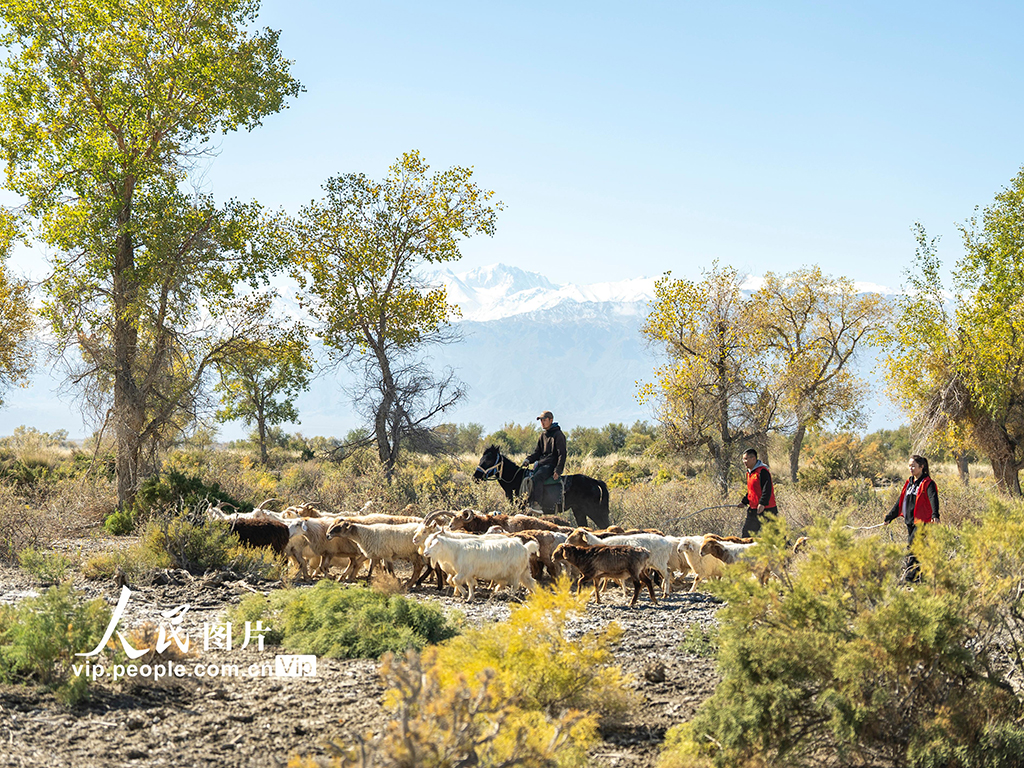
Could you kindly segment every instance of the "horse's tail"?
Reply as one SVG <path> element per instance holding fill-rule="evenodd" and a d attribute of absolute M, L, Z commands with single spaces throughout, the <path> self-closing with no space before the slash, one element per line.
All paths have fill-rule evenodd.
<path fill-rule="evenodd" d="M 601 480 L 596 480 L 599 487 L 599 507 L 603 514 L 604 523 L 603 527 L 607 527 L 610 523 L 610 499 L 608 487 L 605 482 Z"/>

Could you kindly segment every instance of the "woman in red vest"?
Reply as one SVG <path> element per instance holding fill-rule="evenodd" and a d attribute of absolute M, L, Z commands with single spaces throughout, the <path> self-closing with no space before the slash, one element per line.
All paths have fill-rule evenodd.
<path fill-rule="evenodd" d="M 917 530 L 917 526 L 939 521 L 939 503 L 936 485 L 929 474 L 928 459 L 919 455 L 913 455 L 908 462 L 911 476 L 905 483 L 897 501 L 883 520 L 886 525 L 900 515 L 904 517 L 908 532 L 908 550 L 912 547 Z M 920 581 L 918 560 L 912 554 L 908 554 L 905 576 L 906 581 Z"/>

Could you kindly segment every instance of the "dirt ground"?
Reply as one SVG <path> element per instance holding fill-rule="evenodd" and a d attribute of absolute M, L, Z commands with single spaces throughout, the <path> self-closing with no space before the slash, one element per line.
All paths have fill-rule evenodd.
<path fill-rule="evenodd" d="M 111 681 L 108 673 L 92 686 L 88 702 L 69 710 L 43 689 L 0 685 L 0 766 L 210 766 L 284 766 L 292 755 L 326 756 L 328 739 L 347 740 L 353 734 L 379 731 L 385 723 L 376 661 L 317 658 L 315 676 L 283 677 L 271 673 L 279 647 L 242 648 L 241 628 L 233 629 L 233 649 L 203 648 L 204 630 L 223 625 L 225 609 L 253 591 L 265 592 L 278 586 L 271 582 L 255 583 L 224 574 L 195 578 L 182 571 L 170 571 L 150 585 L 128 584 L 133 591 L 119 629 L 149 622 L 169 625 L 160 614 L 188 604 L 181 626 L 189 635 L 194 655 L 180 662 L 187 676 L 158 681 Z M 719 681 L 712 661 L 684 653 L 677 648 L 691 625 L 710 626 L 717 606 L 706 594 L 677 592 L 654 606 L 644 598 L 631 610 L 620 592 L 614 589 L 602 597 L 608 604 L 589 605 L 587 615 L 569 629 L 576 634 L 593 631 L 615 619 L 626 631 L 615 658 L 633 677 L 642 702 L 625 723 L 603 730 L 602 741 L 591 753 L 593 766 L 637 767 L 654 765 L 666 728 L 690 717 Z M 489 602 L 479 596 L 474 603 L 441 596 L 432 588 L 413 592 L 410 596 L 462 612 L 471 623 L 499 621 L 509 616 L 508 598 L 500 594 Z M 14 602 L 41 589 L 31 576 L 15 568 L 0 567 L 0 602 Z M 125 542 L 101 537 L 59 542 L 54 548 L 85 556 Z M 113 608 L 121 592 L 117 584 L 74 581 L 83 598 L 103 597 Z M 237 664 L 239 676 L 229 674 Z"/>

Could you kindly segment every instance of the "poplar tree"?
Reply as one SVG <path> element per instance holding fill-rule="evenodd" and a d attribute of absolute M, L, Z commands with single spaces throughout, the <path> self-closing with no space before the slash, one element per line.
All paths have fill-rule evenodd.
<path fill-rule="evenodd" d="M 0 70 L 0 158 L 6 163 L 6 186 L 26 198 L 25 212 L 36 221 L 38 237 L 58 252 L 44 310 L 63 348 L 79 351 L 84 362 L 75 377 L 111 397 L 108 414 L 116 435 L 119 504 L 132 502 L 140 480 L 140 459 L 145 442 L 172 421 L 181 401 L 193 397 L 218 344 L 212 332 L 198 349 L 185 343 L 194 321 L 207 310 L 226 310 L 239 280 L 260 285 L 268 264 L 252 239 L 258 211 L 233 205 L 218 210 L 210 200 L 180 195 L 179 187 L 216 134 L 255 127 L 301 89 L 278 49 L 278 33 L 268 29 L 248 31 L 260 4 L 253 0 L 11 0 L 0 5 L 0 45 L 8 52 Z M 241 326 L 254 319 L 238 307 Z"/>
<path fill-rule="evenodd" d="M 1024 466 L 1024 167 L 1008 185 L 995 196 L 994 202 L 959 226 L 966 252 L 952 271 L 951 292 L 945 290 L 936 239 L 929 239 L 923 226 L 916 225 L 918 248 L 906 279 L 908 290 L 898 303 L 896 319 L 887 337 L 888 351 L 883 362 L 891 395 L 915 421 L 922 435 L 976 447 L 989 458 L 998 488 L 1012 496 L 1021 495 L 1019 472 Z"/>
<path fill-rule="evenodd" d="M 296 277 L 302 283 L 304 300 L 318 323 L 318 335 L 363 381 L 352 394 L 355 407 L 363 417 L 386 475 L 390 477 L 403 444 L 432 440 L 431 421 L 459 401 L 466 391 L 449 368 L 437 373 L 426 358 L 431 347 L 458 339 L 450 324 L 459 310 L 448 302 L 445 287 L 430 284 L 422 269 L 458 260 L 460 239 L 477 234 L 492 235 L 501 203 L 488 203 L 495 193 L 480 188 L 472 181 L 473 169 L 458 166 L 434 174 L 417 151 L 402 155 L 380 182 L 357 173 L 340 175 L 325 182 L 326 197 L 303 208 L 293 225 Z"/>

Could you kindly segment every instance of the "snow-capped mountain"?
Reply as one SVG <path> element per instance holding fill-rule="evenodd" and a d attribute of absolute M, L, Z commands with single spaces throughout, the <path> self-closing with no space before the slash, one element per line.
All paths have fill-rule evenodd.
<path fill-rule="evenodd" d="M 653 279 L 643 278 L 589 285 L 556 285 L 542 275 L 506 265 L 498 264 L 465 272 L 440 271 L 427 276 L 429 283 L 445 285 L 451 302 L 459 306 L 463 317 L 456 323 L 464 340 L 433 351 L 432 364 L 438 368 L 450 366 L 467 385 L 468 396 L 444 417 L 446 421 L 480 423 L 490 432 L 508 422 L 531 423 L 542 410 L 552 410 L 563 428 L 650 419 L 650 414 L 635 401 L 636 382 L 650 379 L 655 360 L 643 343 L 639 332 L 653 294 Z M 330 430 L 325 425 L 338 421 L 338 415 L 348 410 L 341 390 L 343 379 L 318 382 L 298 401 L 303 433 L 341 436 L 356 424 Z"/>
<path fill-rule="evenodd" d="M 444 270 L 433 274 L 427 279 L 446 287 L 450 301 L 460 307 L 463 321 L 485 322 L 550 309 L 563 304 L 581 304 L 610 303 L 622 305 L 646 305 L 654 295 L 654 278 L 636 278 L 613 283 L 599 283 L 581 286 L 575 284 L 555 285 L 542 275 L 502 264 L 496 264 L 461 273 Z"/>
<path fill-rule="evenodd" d="M 564 429 L 652 419 L 652 414 L 636 401 L 637 383 L 651 381 L 657 361 L 639 333 L 654 294 L 654 278 L 635 278 L 612 283 L 556 285 L 542 275 L 506 265 L 499 264 L 464 272 L 440 271 L 427 276 L 427 282 L 446 286 L 450 301 L 460 307 L 462 316 L 456 325 L 462 331 L 463 341 L 433 350 L 433 366 L 453 368 L 469 390 L 465 400 L 444 416 L 444 421 L 480 423 L 490 432 L 509 422 L 531 423 L 542 410 L 551 410 Z M 0 415 L 0 435 L 11 434 L 17 425 L 24 424 L 46 431 L 68 429 L 75 438 L 89 433 L 73 403 L 57 401 L 58 380 L 41 371 L 28 391 L 12 391 Z M 297 401 L 301 424 L 284 426 L 288 432 L 341 437 L 359 425 L 346 391 L 359 382 L 342 368 L 333 375 L 318 377 Z M 222 440 L 240 438 L 247 432 L 242 424 L 226 424 L 221 430 Z M 870 427 L 886 412 L 883 422 L 899 418 L 883 403 L 871 403 L 878 415 Z M 755 291 L 761 278 L 750 277 L 744 289 Z M 298 311 L 295 301 L 284 301 L 286 314 Z M 864 290 L 888 292 L 878 286 L 857 286 Z"/>

